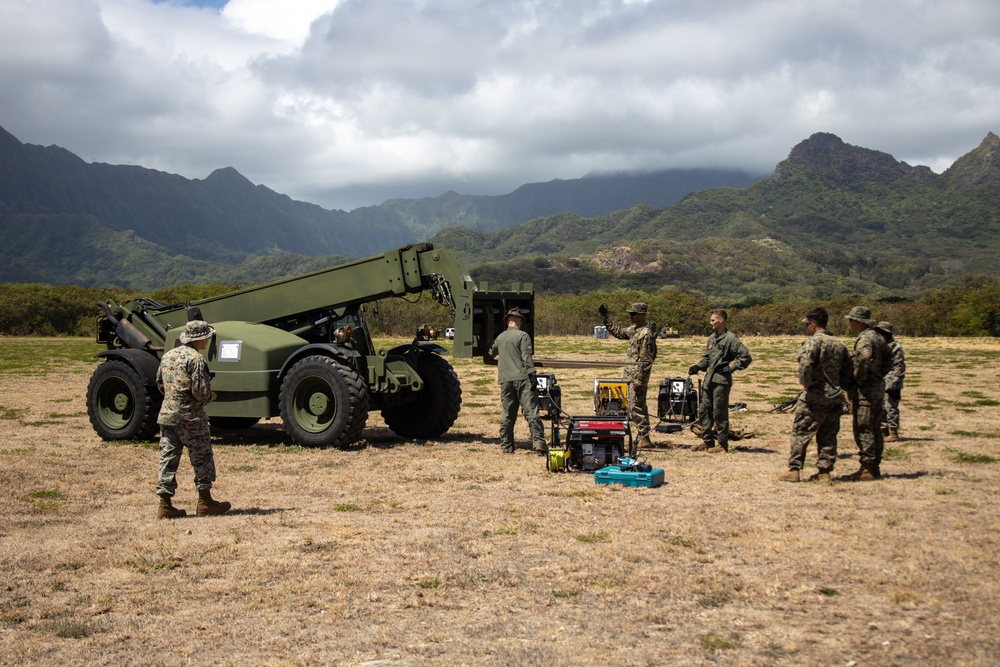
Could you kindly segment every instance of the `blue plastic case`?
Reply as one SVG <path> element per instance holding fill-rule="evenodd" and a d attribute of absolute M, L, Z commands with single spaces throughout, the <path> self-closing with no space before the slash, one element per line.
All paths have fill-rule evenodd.
<path fill-rule="evenodd" d="M 595 471 L 595 482 L 599 484 L 619 484 L 632 487 L 649 487 L 653 488 L 661 486 L 664 482 L 664 470 L 656 467 L 649 472 L 641 472 L 628 470 L 624 471 L 618 466 L 607 466 Z"/>

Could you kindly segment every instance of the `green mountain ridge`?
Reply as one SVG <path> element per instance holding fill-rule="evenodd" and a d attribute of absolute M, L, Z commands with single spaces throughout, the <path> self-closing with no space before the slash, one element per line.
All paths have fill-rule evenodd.
<path fill-rule="evenodd" d="M 911 167 L 883 153 L 847 145 L 834 135 L 819 133 L 796 146 L 770 176 L 742 189 L 724 188 L 695 192 L 668 209 L 656 210 L 641 206 L 592 219 L 564 216 L 533 221 L 512 229 L 483 234 L 457 229 L 442 230 L 431 241 L 457 247 L 479 276 L 491 282 L 526 281 L 545 291 L 577 293 L 605 287 L 651 291 L 681 289 L 726 305 L 745 305 L 781 300 L 829 298 L 855 293 L 883 299 L 912 298 L 930 289 L 996 280 L 1000 266 L 1000 211 L 995 204 L 1000 178 L 996 135 L 990 133 L 980 146 L 939 177 L 925 167 Z"/>
<path fill-rule="evenodd" d="M 691 192 L 718 187 L 741 187 L 749 185 L 760 177 L 739 170 L 676 169 L 667 171 L 596 174 L 569 180 L 556 179 L 548 182 L 522 185 L 509 194 L 493 196 L 461 195 L 452 191 L 435 198 L 409 199 L 390 199 L 378 208 L 395 212 L 411 229 L 430 235 L 446 227 L 460 226 L 489 231 L 515 226 L 528 220 L 571 213 L 584 217 L 593 217 L 628 208 L 638 203 L 660 208 L 669 207 Z"/>
<path fill-rule="evenodd" d="M 97 279 L 125 286 L 157 287 L 176 273 L 198 278 L 234 273 L 247 283 L 257 272 L 230 269 L 254 258 L 284 255 L 302 256 L 272 263 L 254 261 L 255 270 L 265 265 L 301 268 L 316 263 L 309 257 L 363 257 L 424 239 L 450 223 L 493 230 L 563 210 L 605 213 L 643 200 L 667 206 L 694 189 L 725 183 L 749 184 L 755 178 L 738 171 L 683 170 L 626 176 L 613 175 L 588 178 L 585 188 L 573 180 L 523 186 L 516 192 L 496 197 L 450 194 L 418 200 L 392 200 L 382 205 L 345 212 L 298 201 L 251 182 L 233 168 L 220 168 L 201 181 L 136 166 L 89 164 L 61 147 L 24 144 L 0 127 L 0 228 L 17 240 L 23 256 L 0 247 L 0 281 L 45 281 L 55 283 L 97 284 Z M 88 229 L 81 239 L 50 233 L 49 226 Z M 32 248 L 33 227 L 47 242 Z M 156 264 L 167 268 L 158 274 Z M 632 186 L 621 187 L 622 178 Z"/>
<path fill-rule="evenodd" d="M 354 234 L 353 223 L 343 211 L 328 211 L 316 205 L 296 201 L 250 182 L 232 168 L 218 169 L 203 180 L 190 180 L 180 176 L 136 166 L 89 164 L 62 148 L 27 145 L 0 128 L 0 213 L 91 216 L 114 232 L 132 231 L 147 241 L 195 259 L 235 263 L 253 256 L 281 252 L 328 254 L 336 252 L 347 254 L 376 252 L 375 236 L 400 244 L 405 243 L 410 235 L 400 223 L 369 221 L 369 235 Z M 54 254 L 72 254 L 73 247 L 53 247 Z"/>
<path fill-rule="evenodd" d="M 817 133 L 796 145 L 770 175 L 755 181 L 741 172 L 677 170 L 667 173 L 605 175 L 526 185 L 507 195 L 488 197 L 447 193 L 435 198 L 395 200 L 349 212 L 329 211 L 252 184 L 233 168 L 218 169 L 201 182 L 140 167 L 87 164 L 63 148 L 27 145 L 0 129 L 0 229 L 6 242 L 0 249 L 0 282 L 30 282 L 153 289 L 181 283 L 255 284 L 312 270 L 421 240 L 458 249 L 476 278 L 497 285 L 519 280 L 556 295 L 618 288 L 650 292 L 683 290 L 724 306 L 858 294 L 877 299 L 910 299 L 928 290 L 996 281 L 1000 260 L 1000 139 L 993 133 L 941 175 L 896 160 L 888 154 L 847 144 L 833 134 Z M 698 183 L 736 183 L 739 187 L 696 188 Z M 672 202 L 658 207 L 644 202 L 659 198 Z"/>

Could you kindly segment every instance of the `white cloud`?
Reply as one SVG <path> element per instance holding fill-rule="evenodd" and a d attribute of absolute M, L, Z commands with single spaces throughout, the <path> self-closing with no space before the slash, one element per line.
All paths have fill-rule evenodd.
<path fill-rule="evenodd" d="M 333 12 L 340 3 L 339 0 L 294 0 L 282 2 L 273 0 L 230 0 L 222 10 L 222 15 L 236 27 L 251 34 L 259 34 L 297 46 L 301 44 L 308 36 L 312 22 L 322 15 Z"/>
<path fill-rule="evenodd" d="M 846 140 L 940 170 L 977 144 L 1000 120 L 1000 5 L 990 0 L 911 0 L 802 2 L 795 0 L 720 0 L 709 3 L 596 0 L 231 0 L 219 11 L 177 0 L 0 0 L 0 87 L 0 124 L 26 142 L 62 145 L 85 159 L 134 163 L 201 178 L 217 167 L 234 166 L 253 181 L 322 205 L 350 207 L 392 196 L 435 195 L 446 189 L 497 194 L 530 181 L 577 177 L 594 170 L 725 165 L 767 172 L 797 143 L 817 130 L 836 133 Z"/>

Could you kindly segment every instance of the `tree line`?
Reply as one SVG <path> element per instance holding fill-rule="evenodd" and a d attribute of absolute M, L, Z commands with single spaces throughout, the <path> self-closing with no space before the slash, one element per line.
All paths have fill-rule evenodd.
<path fill-rule="evenodd" d="M 823 305 L 830 313 L 830 332 L 840 335 L 848 331 L 842 318 L 854 305 L 868 305 L 877 319 L 892 321 L 898 336 L 1000 336 L 1000 284 L 973 284 L 966 287 L 929 292 L 914 300 L 877 302 L 856 295 L 829 300 L 785 302 L 728 309 L 730 328 L 742 335 L 796 335 L 802 333 L 801 317 L 811 308 Z M 98 302 L 110 300 L 119 303 L 142 295 L 168 305 L 200 300 L 239 289 L 239 285 L 180 285 L 146 294 L 122 289 L 103 289 L 56 285 L 0 283 L 0 336 L 94 336 Z M 593 335 L 594 326 L 601 324 L 597 308 L 604 302 L 618 323 L 629 322 L 625 310 L 632 302 L 645 301 L 650 307 L 649 319 L 659 328 L 669 327 L 685 335 L 707 335 L 708 310 L 716 306 L 702 298 L 679 290 L 652 292 L 622 289 L 573 295 L 537 294 L 533 324 L 536 335 Z M 451 326 L 452 319 L 446 309 L 425 295 L 385 299 L 365 305 L 366 315 L 373 335 L 410 336 L 424 323 L 441 328 Z"/>

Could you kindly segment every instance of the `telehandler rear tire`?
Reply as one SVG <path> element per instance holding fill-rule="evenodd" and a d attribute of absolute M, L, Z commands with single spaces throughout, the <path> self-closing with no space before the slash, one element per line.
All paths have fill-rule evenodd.
<path fill-rule="evenodd" d="M 296 443 L 308 447 L 345 447 L 359 440 L 367 420 L 370 402 L 367 387 L 356 371 L 328 356 L 313 355 L 302 359 L 293 365 L 282 382 L 279 397 L 279 407 L 285 430 Z"/>
<path fill-rule="evenodd" d="M 422 354 L 417 360 L 415 367 L 424 384 L 420 391 L 413 392 L 409 399 L 382 410 L 382 415 L 388 427 L 399 436 L 418 439 L 431 439 L 439 437 L 448 431 L 456 420 L 461 408 L 462 394 L 461 385 L 457 375 L 447 360 L 435 354 Z"/>
<path fill-rule="evenodd" d="M 89 419 L 96 432 L 103 440 L 151 440 L 156 437 L 159 427 L 156 421 L 163 398 L 155 387 L 147 387 L 136 370 L 126 362 L 116 359 L 110 359 L 97 366 L 88 384 L 86 399 Z"/>

